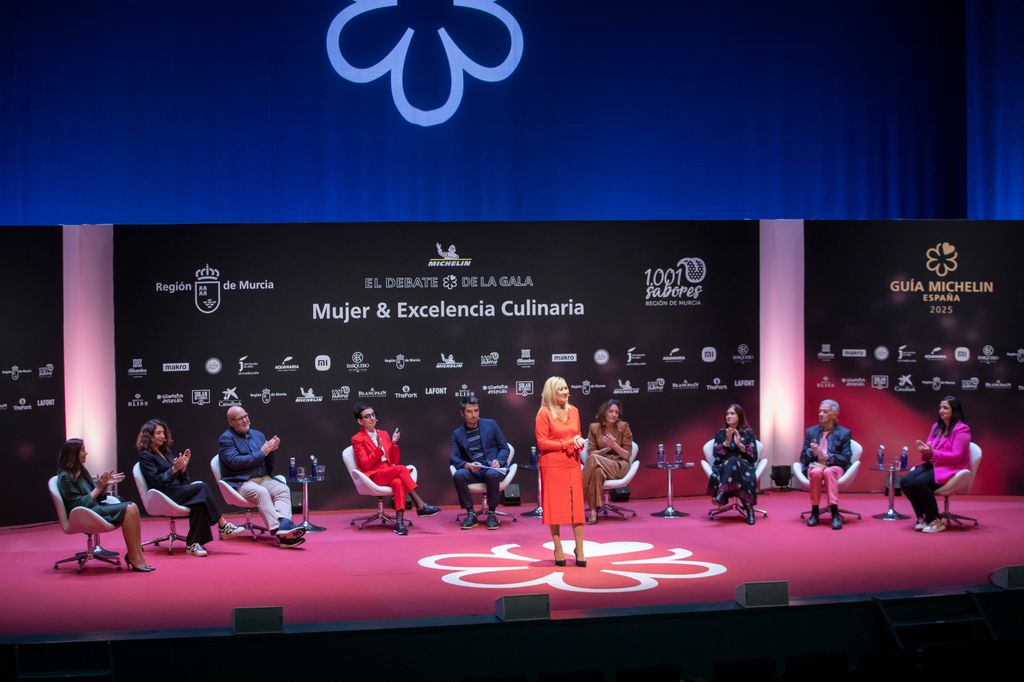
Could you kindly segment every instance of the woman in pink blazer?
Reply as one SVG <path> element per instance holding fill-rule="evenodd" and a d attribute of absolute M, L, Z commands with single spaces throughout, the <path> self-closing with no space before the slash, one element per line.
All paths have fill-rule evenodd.
<path fill-rule="evenodd" d="M 932 426 L 927 442 L 917 441 L 916 445 L 922 456 L 922 463 L 912 469 L 902 480 L 901 487 L 906 498 L 912 503 L 917 519 L 914 529 L 927 533 L 935 533 L 945 530 L 945 526 L 939 517 L 938 507 L 934 492 L 951 479 L 956 472 L 970 467 L 971 430 L 964 420 L 964 413 L 960 403 L 954 396 L 947 396 L 940 403 L 937 422 Z"/>

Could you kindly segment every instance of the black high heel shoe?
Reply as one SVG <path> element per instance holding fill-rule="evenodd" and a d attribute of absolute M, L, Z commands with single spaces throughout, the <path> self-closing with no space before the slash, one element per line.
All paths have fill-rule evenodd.
<path fill-rule="evenodd" d="M 145 564 L 141 567 L 137 567 L 129 561 L 125 560 L 132 572 L 151 572 L 156 570 L 155 567 Z"/>
<path fill-rule="evenodd" d="M 587 560 L 579 558 L 579 554 L 574 551 L 575 561 L 575 565 L 578 567 L 585 568 L 587 565 Z"/>
<path fill-rule="evenodd" d="M 566 566 L 566 560 L 564 557 L 564 552 L 563 554 L 563 558 L 559 560 L 558 558 L 554 559 L 554 564 L 557 566 L 561 567 Z"/>

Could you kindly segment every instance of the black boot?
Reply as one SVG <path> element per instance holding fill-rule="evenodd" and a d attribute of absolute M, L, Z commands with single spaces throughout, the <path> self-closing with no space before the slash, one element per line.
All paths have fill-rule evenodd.
<path fill-rule="evenodd" d="M 831 525 L 833 530 L 841 530 L 843 526 L 843 520 L 837 505 L 831 505 L 829 507 L 832 519 Z"/>
<path fill-rule="evenodd" d="M 746 513 L 746 520 L 747 524 L 751 525 L 755 525 L 755 520 L 754 509 L 752 505 L 748 503 L 744 505 L 744 509 Z"/>
<path fill-rule="evenodd" d="M 806 525 L 809 527 L 813 527 L 819 524 L 819 506 L 812 506 L 810 517 L 807 520 Z"/>

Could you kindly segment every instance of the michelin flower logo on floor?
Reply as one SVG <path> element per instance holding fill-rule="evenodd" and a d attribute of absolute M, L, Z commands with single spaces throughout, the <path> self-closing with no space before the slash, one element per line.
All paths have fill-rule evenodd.
<path fill-rule="evenodd" d="M 521 545 L 507 544 L 493 547 L 490 553 L 455 553 L 434 555 L 418 560 L 420 566 L 447 572 L 440 578 L 446 583 L 457 586 L 488 589 L 511 589 L 546 585 L 563 591 L 587 593 L 617 593 L 650 590 L 666 580 L 710 578 L 726 572 L 726 567 L 716 563 L 686 560 L 693 555 L 689 550 L 678 548 L 657 551 L 650 543 L 627 541 L 601 542 L 585 541 L 584 548 L 588 563 L 588 569 L 579 569 L 572 566 L 574 545 L 573 541 L 563 541 L 563 548 L 570 565 L 565 567 L 554 566 L 552 559 L 553 544 L 549 542 L 531 552 L 532 556 L 511 551 Z"/>
<path fill-rule="evenodd" d="M 443 26 L 436 30 L 447 58 L 451 89 L 444 104 L 436 109 L 425 110 L 412 106 L 406 94 L 405 77 L 407 57 L 416 31 L 411 27 L 406 27 L 404 33 L 386 56 L 374 65 L 362 68 L 354 66 L 343 54 L 344 48 L 342 33 L 346 25 L 358 16 L 372 11 L 398 7 L 398 0 L 355 0 L 332 20 L 327 33 L 326 44 L 330 63 L 338 74 L 349 81 L 360 84 L 369 83 L 390 72 L 391 92 L 396 107 L 407 122 L 426 127 L 445 123 L 457 110 L 464 94 L 464 73 L 484 82 L 498 82 L 510 76 L 518 66 L 523 50 L 523 36 L 520 26 L 512 14 L 492 0 L 452 0 L 452 7 L 479 11 L 482 19 L 494 18 L 501 22 L 509 33 L 510 45 L 508 54 L 501 63 L 494 67 L 483 66 L 469 57 L 456 43 Z"/>

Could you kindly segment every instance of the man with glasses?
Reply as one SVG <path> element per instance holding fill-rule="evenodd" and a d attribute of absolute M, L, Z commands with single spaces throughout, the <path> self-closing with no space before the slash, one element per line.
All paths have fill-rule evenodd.
<path fill-rule="evenodd" d="M 223 481 L 240 492 L 243 497 L 258 505 L 267 527 L 278 538 L 281 547 L 294 548 L 306 541 L 301 537 L 306 530 L 291 521 L 291 501 L 289 487 L 272 476 L 275 463 L 275 451 L 280 447 L 280 438 L 276 435 L 268 440 L 261 432 L 251 428 L 249 416 L 241 406 L 232 406 L 227 410 L 228 428 L 219 438 L 218 447 Z"/>
<path fill-rule="evenodd" d="M 405 497 L 407 492 L 417 506 L 417 516 L 432 516 L 440 512 L 439 508 L 424 501 L 416 491 L 417 485 L 413 480 L 407 467 L 399 464 L 400 452 L 398 444 L 401 435 L 397 426 L 390 437 L 385 431 L 377 429 L 377 415 L 371 407 L 362 401 L 354 404 L 353 415 L 362 429 L 350 439 L 354 452 L 357 468 L 378 485 L 392 487 L 396 517 L 395 534 L 403 536 L 409 534 L 404 522 L 404 511 Z"/>

